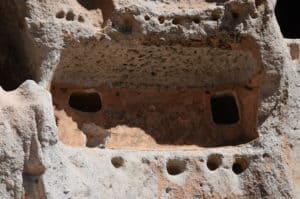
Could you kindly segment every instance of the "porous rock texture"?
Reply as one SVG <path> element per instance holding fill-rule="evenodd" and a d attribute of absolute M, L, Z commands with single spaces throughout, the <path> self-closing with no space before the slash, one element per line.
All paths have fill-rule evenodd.
<path fill-rule="evenodd" d="M 300 90 L 299 68 L 300 64 L 300 34 L 297 40 L 297 28 L 291 28 L 292 33 L 288 34 L 279 23 L 287 12 L 274 12 L 281 9 L 281 4 L 274 0 L 28 0 L 0 0 L 0 82 L 0 135 L 0 198 L 168 198 L 172 199 L 229 198 L 299 198 L 300 194 Z"/>
<path fill-rule="evenodd" d="M 51 105 L 51 97 L 49 93 L 32 81 L 29 80 L 25 82 L 15 91 L 7 92 L 1 89 L 1 98 L 0 102 L 1 112 L 1 168 L 1 172 L 0 176 L 1 180 L 0 192 L 1 198 L 22 198 L 28 196 L 42 198 L 44 194 L 43 175 L 46 169 L 45 158 L 43 150 L 57 143 L 56 127 L 53 113 Z"/>

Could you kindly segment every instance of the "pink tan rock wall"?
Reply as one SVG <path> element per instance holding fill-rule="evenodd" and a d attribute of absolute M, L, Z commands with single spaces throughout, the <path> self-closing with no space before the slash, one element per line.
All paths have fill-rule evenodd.
<path fill-rule="evenodd" d="M 300 192 L 300 101 L 300 80 L 299 76 L 300 30 L 297 24 L 300 16 L 297 10 L 297 1 L 271 0 L 114 0 L 0 0 L 0 81 L 0 169 L 0 198 L 79 198 L 138 198 L 187 199 L 216 198 L 299 198 Z"/>

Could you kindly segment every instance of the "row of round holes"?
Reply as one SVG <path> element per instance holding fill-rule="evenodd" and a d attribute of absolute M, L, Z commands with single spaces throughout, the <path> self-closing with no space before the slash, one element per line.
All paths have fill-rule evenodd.
<path fill-rule="evenodd" d="M 176 18 L 172 20 L 172 22 L 175 26 L 176 25 L 180 24 L 180 19 Z M 165 22 L 165 18 L 163 16 L 159 16 L 158 19 L 159 23 L 162 24 Z M 197 17 L 193 18 L 192 17 L 191 21 L 197 24 L 201 23 L 200 22 L 200 18 L 195 18 Z M 144 18 L 147 22 L 148 21 L 151 19 L 150 16 L 146 15 L 145 14 Z M 217 16 L 212 16 L 212 20 L 216 20 L 214 21 L 218 20 L 218 17 Z"/>
<path fill-rule="evenodd" d="M 163 24 L 165 22 L 165 18 L 163 16 L 159 16 L 161 17 L 158 17 L 158 20 L 160 24 Z M 200 22 L 200 20 L 201 19 L 196 18 L 192 19 L 193 22 L 197 24 L 201 23 Z M 179 23 L 179 19 L 173 19 L 172 22 L 174 25 L 178 25 Z M 145 18 L 144 19 L 147 21 L 151 20 L 149 19 L 151 18 L 147 15 L 143 17 Z"/>
<path fill-rule="evenodd" d="M 169 159 L 166 165 L 167 172 L 171 175 L 178 175 L 182 173 L 187 169 L 187 165 L 186 161 L 177 159 Z M 241 157 L 235 157 L 235 160 L 232 166 L 232 171 L 237 175 L 242 173 L 248 168 L 249 164 L 247 160 L 245 158 Z M 207 166 L 209 170 L 214 171 L 219 168 L 222 164 L 222 160 L 223 156 L 219 154 L 213 154 L 208 157 L 207 162 Z M 121 156 L 116 156 L 111 159 L 112 164 L 115 168 L 119 168 L 123 166 L 124 164 L 124 160 Z"/>
<path fill-rule="evenodd" d="M 62 10 L 58 12 L 57 11 L 56 18 L 63 19 L 61 18 L 66 18 L 67 21 L 74 21 L 75 17 L 75 15 L 72 10 L 69 10 L 67 13 L 67 14 Z M 83 16 L 79 15 L 78 17 L 78 21 L 83 23 L 85 21 Z"/>

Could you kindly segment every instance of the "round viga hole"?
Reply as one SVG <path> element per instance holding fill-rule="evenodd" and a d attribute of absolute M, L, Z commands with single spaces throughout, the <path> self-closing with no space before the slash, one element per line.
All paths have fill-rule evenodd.
<path fill-rule="evenodd" d="M 102 102 L 101 98 L 99 94 L 95 92 L 85 92 L 79 91 L 81 92 L 76 92 L 72 93 L 69 99 L 69 105 L 74 109 L 79 111 L 84 112 L 94 113 L 100 111 L 102 107 Z"/>
<path fill-rule="evenodd" d="M 56 18 L 57 18 L 61 19 L 65 17 L 65 12 L 62 10 L 56 13 Z"/>
<path fill-rule="evenodd" d="M 235 157 L 235 160 L 232 166 L 232 171 L 236 174 L 238 175 L 242 173 L 248 168 L 249 164 L 248 160 L 244 157 Z"/>
<path fill-rule="evenodd" d="M 112 165 L 116 168 L 119 168 L 123 166 L 124 164 L 124 159 L 122 157 L 118 156 L 114 157 L 111 159 L 111 161 Z"/>
<path fill-rule="evenodd" d="M 223 155 L 219 154 L 212 154 L 208 156 L 207 162 L 207 166 L 209 170 L 213 171 L 219 168 L 222 164 Z"/>
<path fill-rule="evenodd" d="M 167 168 L 167 172 L 171 175 L 178 175 L 182 173 L 186 170 L 186 161 L 177 159 L 171 159 L 169 160 L 168 161 L 166 166 Z"/>
<path fill-rule="evenodd" d="M 162 24 L 165 22 L 165 18 L 163 16 L 159 16 L 158 19 L 159 23 Z"/>
<path fill-rule="evenodd" d="M 78 21 L 82 23 L 86 22 L 85 21 L 84 17 L 80 15 L 78 17 Z"/>
<path fill-rule="evenodd" d="M 74 21 L 75 15 L 71 9 L 70 11 L 68 11 L 66 16 L 66 20 L 70 21 Z"/>
<path fill-rule="evenodd" d="M 147 22 L 148 21 L 150 20 L 150 17 L 147 15 L 145 15 L 144 18 Z"/>

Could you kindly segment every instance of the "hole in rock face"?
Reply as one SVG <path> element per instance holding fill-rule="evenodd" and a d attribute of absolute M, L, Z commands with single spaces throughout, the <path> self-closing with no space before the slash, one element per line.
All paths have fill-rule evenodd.
<path fill-rule="evenodd" d="M 186 162 L 182 160 L 174 159 L 170 159 L 172 160 L 168 160 L 166 167 L 167 167 L 167 172 L 171 175 L 178 175 L 182 173 L 186 170 Z"/>
<path fill-rule="evenodd" d="M 1 28 L 0 35 L 0 86 L 5 90 L 9 91 L 15 89 L 27 79 L 36 79 L 36 74 L 38 70 L 34 68 L 35 64 L 32 59 L 35 55 L 35 49 L 32 41 L 27 31 L 25 19 L 25 7 L 24 3 L 20 2 L 16 3 L 15 1 L 1 0 L 0 3 L 0 24 Z"/>
<path fill-rule="evenodd" d="M 209 156 L 207 160 L 207 166 L 209 170 L 213 171 L 217 169 L 221 166 L 223 157 L 221 154 L 213 154 L 209 155 Z"/>
<path fill-rule="evenodd" d="M 263 156 L 263 158 L 270 158 L 270 155 L 268 153 L 264 153 Z"/>
<path fill-rule="evenodd" d="M 116 168 L 119 168 L 123 166 L 124 164 L 124 159 L 122 157 L 118 156 L 117 157 L 113 157 L 111 160 L 112 165 Z"/>
<path fill-rule="evenodd" d="M 56 18 L 57 18 L 61 19 L 65 17 L 65 12 L 62 10 L 56 13 Z"/>
<path fill-rule="evenodd" d="M 257 110 L 260 88 L 245 89 L 245 79 L 252 79 L 255 84 L 260 85 L 254 73 L 256 66 L 252 55 L 234 51 L 222 50 L 193 47 L 187 47 L 165 46 L 130 44 L 131 48 L 104 40 L 105 45 L 97 45 L 100 49 L 93 50 L 94 45 L 87 44 L 82 53 L 78 53 L 81 48 L 67 49 L 64 55 L 72 55 L 75 59 L 64 58 L 55 72 L 51 89 L 55 111 L 59 121 L 59 130 L 63 144 L 81 133 L 87 135 L 93 140 L 94 136 L 112 134 L 107 140 L 105 136 L 97 142 L 88 143 L 87 146 L 97 146 L 102 143 L 107 148 L 154 149 L 177 148 L 179 149 L 236 145 L 248 142 L 258 137 L 256 129 Z M 89 90 L 101 94 L 101 98 L 95 94 L 90 103 L 86 94 Z M 201 58 L 209 56 L 204 63 L 200 62 Z M 134 21 L 127 16 L 120 18 L 121 21 L 125 19 Z M 221 78 L 213 72 L 224 74 Z M 204 71 L 213 70 L 209 75 Z M 150 20 L 157 23 L 157 18 Z M 215 125 L 220 124 L 236 124 L 234 125 Z M 122 23 L 116 25 L 119 29 Z M 93 113 L 87 115 L 84 111 Z M 220 53 L 222 59 L 217 58 Z M 71 122 L 74 127 L 69 127 Z M 192 57 L 198 57 L 194 61 Z M 78 91 L 87 91 L 78 93 Z"/>
<path fill-rule="evenodd" d="M 197 24 L 201 23 L 200 22 L 200 18 L 193 18 L 192 21 Z"/>
<path fill-rule="evenodd" d="M 249 163 L 246 158 L 242 157 L 236 157 L 234 162 L 232 166 L 232 170 L 236 175 L 237 173 L 237 175 L 242 173 L 248 168 L 249 164 Z"/>
<path fill-rule="evenodd" d="M 299 6 L 299 1 L 297 0 L 278 0 L 275 8 L 275 12 L 277 20 L 280 26 L 281 30 L 282 33 L 285 38 L 300 38 L 300 30 L 299 21 L 300 17 Z"/>
<path fill-rule="evenodd" d="M 243 170 L 242 165 L 238 163 L 234 163 L 232 167 L 233 172 L 237 174 L 239 174 L 243 172 Z"/>
<path fill-rule="evenodd" d="M 144 18 L 147 22 L 148 21 L 150 20 L 150 17 L 147 15 L 145 15 Z"/>
<path fill-rule="evenodd" d="M 68 11 L 67 15 L 66 16 L 66 20 L 71 21 L 73 21 L 75 17 L 75 13 L 74 15 L 73 11 Z"/>
<path fill-rule="evenodd" d="M 67 133 L 71 133 L 73 128 L 68 125 L 69 120 L 81 131 L 93 140 L 93 143 L 89 141 L 88 146 L 98 146 L 99 143 L 107 144 L 111 147 L 158 148 L 162 147 L 177 146 L 192 147 L 192 145 L 208 147 L 227 145 L 234 145 L 246 142 L 256 137 L 256 133 L 255 128 L 248 128 L 246 127 L 256 125 L 255 104 L 250 102 L 248 97 L 246 101 L 241 100 L 241 105 L 244 111 L 242 116 L 248 120 L 242 120 L 235 125 L 230 126 L 226 125 L 216 125 L 212 123 L 210 106 L 211 94 L 205 94 L 205 90 L 163 90 L 147 89 L 107 88 L 95 89 L 91 92 L 83 89 L 78 92 L 78 88 L 68 88 L 52 87 L 52 92 L 58 120 L 59 129 Z M 241 91 L 248 94 L 255 91 L 245 91 L 244 87 L 241 87 Z M 111 132 L 111 139 L 105 139 L 110 134 L 105 132 Z M 100 136 L 97 143 L 95 137 Z M 223 108 L 215 111 L 225 111 Z M 234 119 L 229 122 L 236 122 Z M 62 111 L 66 113 L 63 116 Z"/>
<path fill-rule="evenodd" d="M 85 20 L 83 16 L 79 15 L 78 17 L 78 21 L 82 23 L 86 21 Z"/>
<path fill-rule="evenodd" d="M 82 6 L 88 10 L 93 10 L 100 9 L 102 12 L 104 21 L 105 21 L 110 18 L 112 13 L 114 9 L 114 5 L 112 0 L 77 0 L 78 3 Z"/>
<path fill-rule="evenodd" d="M 162 24 L 164 23 L 165 19 L 163 16 L 159 16 L 158 19 L 159 23 Z"/>
<path fill-rule="evenodd" d="M 237 123 L 239 120 L 239 112 L 237 104 L 234 96 L 226 95 L 222 95 L 224 96 L 215 96 L 211 98 L 211 110 L 214 123 L 224 125 L 228 125 Z"/>
<path fill-rule="evenodd" d="M 69 106 L 79 111 L 84 112 L 97 112 L 101 110 L 102 105 L 101 98 L 99 94 L 94 92 L 74 92 L 76 93 L 72 93 L 69 99 Z"/>

